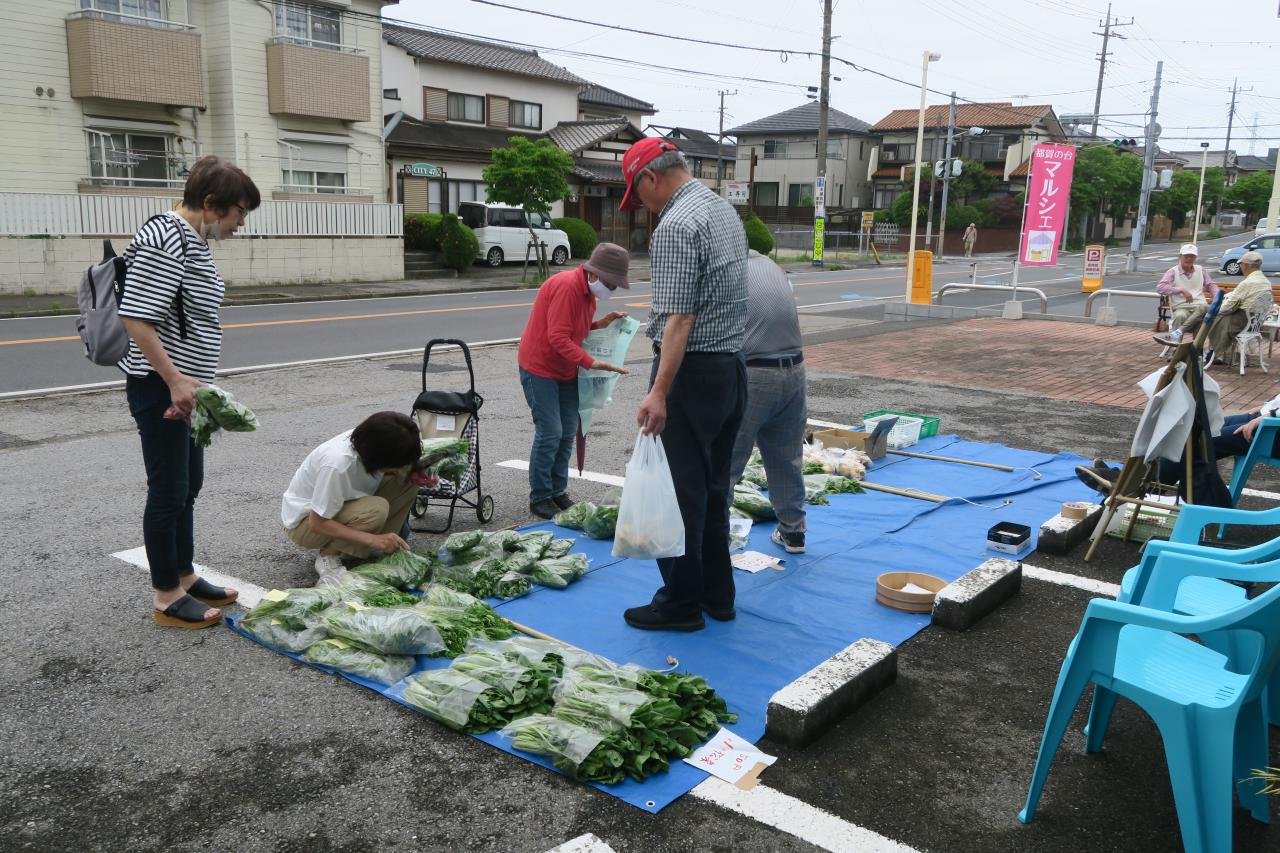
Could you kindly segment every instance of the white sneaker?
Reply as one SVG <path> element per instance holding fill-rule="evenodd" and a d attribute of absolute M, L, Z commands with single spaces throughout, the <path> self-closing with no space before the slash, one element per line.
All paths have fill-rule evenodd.
<path fill-rule="evenodd" d="M 336 578 L 346 573 L 346 569 L 337 555 L 322 555 L 317 556 L 315 563 L 315 570 L 318 577 L 322 579 L 329 578 Z"/>
<path fill-rule="evenodd" d="M 1174 330 L 1164 335 L 1153 335 L 1153 339 L 1158 343 L 1168 346 L 1175 347 L 1179 345 L 1183 336 L 1182 330 Z"/>

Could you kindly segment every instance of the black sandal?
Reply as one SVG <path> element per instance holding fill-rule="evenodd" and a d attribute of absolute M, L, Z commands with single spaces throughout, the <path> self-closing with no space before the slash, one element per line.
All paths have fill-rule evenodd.
<path fill-rule="evenodd" d="M 189 595 L 184 595 L 164 610 L 153 610 L 153 616 L 156 624 L 165 627 L 173 627 L 189 629 L 201 629 L 209 627 L 221 621 L 223 614 L 219 610 L 216 616 L 206 619 L 204 615 L 209 608 Z"/>
<path fill-rule="evenodd" d="M 238 592 L 229 595 L 225 588 L 216 586 L 202 578 L 197 578 L 190 588 L 186 591 L 188 595 L 212 606 L 224 606 L 234 603 L 238 597 Z"/>

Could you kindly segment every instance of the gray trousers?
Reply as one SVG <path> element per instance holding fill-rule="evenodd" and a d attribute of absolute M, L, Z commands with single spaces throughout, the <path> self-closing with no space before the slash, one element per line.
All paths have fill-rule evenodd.
<path fill-rule="evenodd" d="M 753 447 L 760 449 L 768 483 L 768 496 L 776 511 L 783 532 L 804 532 L 806 511 L 802 464 L 803 443 L 806 424 L 806 371 L 802 363 L 792 367 L 747 367 L 748 389 L 746 410 L 735 442 L 730 469 L 733 483 L 740 479 Z"/>

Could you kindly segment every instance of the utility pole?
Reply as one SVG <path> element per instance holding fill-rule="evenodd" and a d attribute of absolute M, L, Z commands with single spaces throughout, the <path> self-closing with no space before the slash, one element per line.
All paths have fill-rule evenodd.
<path fill-rule="evenodd" d="M 1232 97 L 1229 109 L 1227 130 L 1223 153 L 1223 161 L 1222 166 L 1225 186 L 1231 186 L 1231 176 L 1229 170 L 1229 159 L 1231 138 L 1234 114 L 1236 110 L 1236 103 L 1238 88 L 1238 79 L 1233 79 Z M 1219 229 L 1222 203 L 1220 199 L 1214 219 L 1214 230 Z"/>
<path fill-rule="evenodd" d="M 1099 69 L 1092 124 L 1091 135 L 1096 137 L 1099 123 L 1100 105 L 1108 51 L 1108 45 L 1110 37 L 1125 39 L 1123 35 L 1112 32 L 1113 28 L 1132 25 L 1134 21 L 1132 17 L 1127 23 L 1112 19 L 1111 12 L 1111 6 L 1109 2 L 1105 21 L 1098 24 L 1104 29 L 1101 33 L 1093 33 L 1103 37 L 1102 50 L 1098 55 L 1099 61 Z"/>
<path fill-rule="evenodd" d="M 814 191 L 815 212 L 814 227 L 814 243 L 812 257 L 812 266 L 823 267 L 823 248 L 825 229 L 825 209 L 827 150 L 829 107 L 830 62 L 832 17 L 832 0 L 823 0 L 823 29 L 822 40 L 817 147 L 817 172 Z"/>
<path fill-rule="evenodd" d="M 717 140 L 717 157 L 716 190 L 717 194 L 722 194 L 722 188 L 724 171 L 723 156 L 724 132 L 724 100 L 727 95 L 732 96 L 738 94 L 737 90 L 729 91 L 722 90 L 718 92 L 720 101 L 719 110 L 719 130 Z"/>
<path fill-rule="evenodd" d="M 1154 161 L 1160 129 L 1157 120 L 1163 62 L 1159 61 L 1157 66 L 1146 132 L 1142 184 L 1137 221 L 1131 239 L 1131 246 L 1126 266 L 1127 272 L 1136 272 L 1138 257 L 1142 247 L 1147 223 L 1150 195 L 1152 190 Z"/>
<path fill-rule="evenodd" d="M 945 232 L 949 193 L 949 184 L 952 172 L 952 161 L 956 115 L 956 93 L 952 91 L 948 116 L 948 125 L 944 158 L 943 183 L 937 253 L 940 258 L 944 253 Z"/>

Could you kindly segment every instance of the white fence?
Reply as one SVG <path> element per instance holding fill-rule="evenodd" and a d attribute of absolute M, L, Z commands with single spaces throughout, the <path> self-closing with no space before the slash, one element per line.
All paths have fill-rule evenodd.
<path fill-rule="evenodd" d="M 65 236 L 86 237 L 131 235 L 148 217 L 173 208 L 175 197 L 0 192 L 0 236 Z M 401 204 L 313 201 L 268 201 L 246 217 L 246 224 L 237 235 L 267 237 L 399 237 L 403 235 L 403 208 Z"/>

